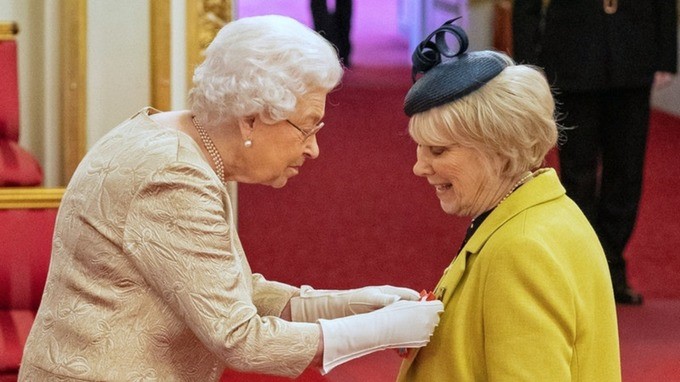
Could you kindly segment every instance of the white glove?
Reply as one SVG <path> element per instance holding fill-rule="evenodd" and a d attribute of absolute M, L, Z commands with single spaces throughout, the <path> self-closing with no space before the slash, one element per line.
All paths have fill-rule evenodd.
<path fill-rule="evenodd" d="M 371 286 L 358 289 L 344 290 L 316 290 L 309 286 L 305 285 L 300 288 L 300 296 L 291 298 L 290 302 L 292 319 L 295 322 L 315 322 L 319 319 L 332 319 L 357 314 L 370 312 L 391 304 L 399 300 L 410 300 L 417 301 L 420 296 L 416 291 L 406 288 L 395 287 L 387 285 L 383 286 Z"/>
<path fill-rule="evenodd" d="M 434 300 L 421 302 L 415 301 L 399 301 L 378 310 L 368 313 L 330 320 L 318 320 L 322 328 L 324 348 L 322 374 L 327 373 L 336 366 L 351 360 L 376 351 L 391 348 L 409 348 L 425 346 L 429 341 L 432 334 L 439 321 L 439 314 L 444 311 L 442 301 Z"/>

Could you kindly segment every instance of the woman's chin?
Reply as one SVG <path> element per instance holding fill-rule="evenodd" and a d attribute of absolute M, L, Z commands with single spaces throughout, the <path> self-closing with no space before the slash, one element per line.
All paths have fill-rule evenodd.
<path fill-rule="evenodd" d="M 440 200 L 440 206 L 445 213 L 450 215 L 459 216 L 463 216 L 457 205 L 443 201 Z"/>
<path fill-rule="evenodd" d="M 276 179 L 272 182 L 271 181 L 270 186 L 276 189 L 283 188 L 287 183 L 289 178 L 284 176 L 283 176 Z"/>

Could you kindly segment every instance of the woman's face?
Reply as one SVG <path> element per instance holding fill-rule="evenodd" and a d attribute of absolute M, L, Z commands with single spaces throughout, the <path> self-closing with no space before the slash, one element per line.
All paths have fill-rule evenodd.
<path fill-rule="evenodd" d="M 318 157 L 319 149 L 315 133 L 305 138 L 305 132 L 313 132 L 320 124 L 325 111 L 326 92 L 322 91 L 309 92 L 300 100 L 294 113 L 286 120 L 271 124 L 264 123 L 259 118 L 255 118 L 251 135 L 253 145 L 246 150 L 252 164 L 249 179 L 249 183 L 257 183 L 278 188 L 284 187 L 290 177 L 297 175 L 306 160 Z"/>
<path fill-rule="evenodd" d="M 417 161 L 413 168 L 413 172 L 418 176 L 425 177 L 433 187 L 442 208 L 446 213 L 458 216 L 476 216 L 493 207 L 497 201 L 499 186 L 503 183 L 497 175 L 497 161 L 491 159 L 477 150 L 459 145 L 443 146 L 432 146 L 418 145 L 417 152 Z"/>

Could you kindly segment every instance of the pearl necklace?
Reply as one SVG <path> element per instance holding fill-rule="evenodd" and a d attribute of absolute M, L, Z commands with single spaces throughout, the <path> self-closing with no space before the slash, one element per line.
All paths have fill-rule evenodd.
<path fill-rule="evenodd" d="M 508 193 L 506 193 L 504 197 L 500 200 L 496 206 L 500 205 L 503 201 L 507 199 L 514 191 L 529 180 L 533 178 L 533 174 L 534 173 L 530 172 L 528 174 L 523 177 L 516 183 L 513 186 Z"/>
<path fill-rule="evenodd" d="M 226 185 L 226 182 L 224 174 L 224 166 L 222 158 L 219 153 L 215 145 L 206 131 L 202 126 L 196 119 L 195 116 L 192 116 L 192 122 L 198 133 L 215 166 L 215 170 L 219 179 L 222 183 Z"/>

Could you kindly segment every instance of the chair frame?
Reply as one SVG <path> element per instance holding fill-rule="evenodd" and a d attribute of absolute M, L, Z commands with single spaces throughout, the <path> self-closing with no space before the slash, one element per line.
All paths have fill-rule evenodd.
<path fill-rule="evenodd" d="M 7 209 L 29 209 L 52 208 L 58 208 L 64 193 L 65 189 L 63 188 L 24 187 L 6 187 L 0 189 L 0 210 Z"/>

